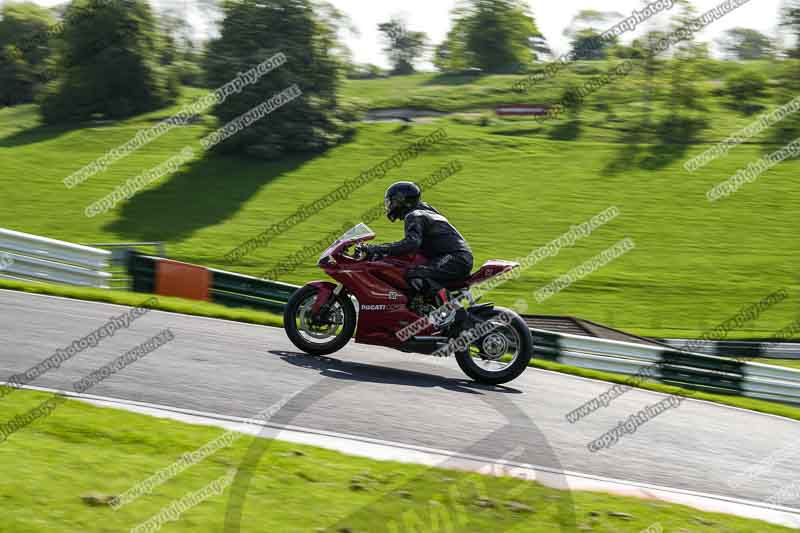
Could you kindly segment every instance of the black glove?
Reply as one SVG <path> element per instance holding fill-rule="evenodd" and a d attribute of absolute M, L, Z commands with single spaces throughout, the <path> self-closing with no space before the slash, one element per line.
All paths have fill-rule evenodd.
<path fill-rule="evenodd" d="M 366 261 L 373 261 L 381 258 L 386 255 L 385 250 L 381 245 L 362 245 L 361 250 L 364 253 Z"/>

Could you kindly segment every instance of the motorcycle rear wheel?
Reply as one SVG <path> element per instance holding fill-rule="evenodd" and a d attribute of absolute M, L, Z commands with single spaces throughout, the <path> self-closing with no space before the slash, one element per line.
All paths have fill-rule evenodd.
<path fill-rule="evenodd" d="M 526 370 L 533 355 L 533 343 L 530 331 L 524 320 L 516 313 L 510 310 L 498 307 L 493 309 L 491 315 L 480 317 L 491 323 L 494 329 L 472 342 L 466 350 L 456 353 L 456 361 L 464 373 L 477 382 L 494 385 L 506 383 L 515 379 Z M 500 320 L 504 314 L 507 320 Z"/>
<path fill-rule="evenodd" d="M 340 294 L 331 302 L 330 319 L 327 323 L 316 323 L 312 320 L 311 307 L 316 299 L 319 289 L 313 286 L 305 286 L 294 293 L 290 298 L 284 310 L 284 328 L 288 337 L 297 348 L 306 353 L 314 355 L 328 355 L 341 349 L 349 342 L 355 331 L 357 319 L 356 311 L 352 301 L 346 294 Z"/>

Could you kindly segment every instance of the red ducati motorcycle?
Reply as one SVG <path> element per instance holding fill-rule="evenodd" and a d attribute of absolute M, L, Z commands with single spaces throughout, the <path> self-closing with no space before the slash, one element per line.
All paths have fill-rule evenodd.
<path fill-rule="evenodd" d="M 501 384 L 515 379 L 526 369 L 533 354 L 531 333 L 523 319 L 516 312 L 488 304 L 477 304 L 468 288 L 517 268 L 520 264 L 506 261 L 488 261 L 468 279 L 447 286 L 449 303 L 438 308 L 423 295 L 414 295 L 405 278 L 407 269 L 428 262 L 421 254 L 367 261 L 358 244 L 375 238 L 375 233 L 364 224 L 358 224 L 333 243 L 319 258 L 318 265 L 337 282 L 317 281 L 307 284 L 292 295 L 284 311 L 284 328 L 292 343 L 303 352 L 316 355 L 327 355 L 344 347 L 354 335 L 357 343 L 387 347 L 406 352 L 440 356 L 454 355 L 461 369 L 472 379 L 487 384 Z"/>

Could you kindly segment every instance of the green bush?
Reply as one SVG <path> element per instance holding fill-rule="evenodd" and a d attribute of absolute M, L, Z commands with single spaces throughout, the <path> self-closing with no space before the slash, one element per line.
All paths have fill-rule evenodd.
<path fill-rule="evenodd" d="M 343 140 L 353 129 L 348 122 L 350 111 L 343 109 L 338 100 L 338 92 L 344 67 L 332 51 L 336 45 L 336 30 L 315 13 L 311 0 L 277 0 L 267 3 L 256 0 L 242 0 L 226 4 L 225 17 L 221 24 L 221 36 L 209 45 L 207 70 L 209 85 L 219 87 L 281 52 L 287 61 L 215 107 L 213 113 L 223 125 L 228 123 L 296 84 L 303 93 L 264 117 L 215 146 L 221 152 L 245 154 L 265 159 L 275 159 L 288 152 L 316 152 L 332 147 Z"/>
<path fill-rule="evenodd" d="M 744 102 L 764 96 L 768 82 L 768 77 L 761 71 L 750 68 L 740 70 L 729 76 L 726 80 L 726 92 L 738 102 Z"/>
<path fill-rule="evenodd" d="M 175 75 L 159 64 L 159 48 L 154 17 L 146 0 L 120 0 L 116 2 L 101 0 L 75 0 L 66 10 L 63 33 L 64 49 L 59 61 L 58 70 L 62 75 L 53 83 L 49 84 L 41 99 L 43 120 L 49 123 L 78 121 L 98 117 L 117 119 L 153 110 L 172 102 L 177 95 L 178 84 Z"/>
<path fill-rule="evenodd" d="M 201 65 L 195 62 L 189 61 L 177 61 L 173 66 L 174 73 L 171 77 L 179 81 L 180 85 L 185 85 L 193 87 L 207 87 L 205 72 Z"/>
<path fill-rule="evenodd" d="M 451 28 L 445 40 L 435 50 L 435 66 L 444 72 L 453 72 L 468 68 L 477 68 L 483 72 L 504 73 L 524 72 L 537 56 L 531 46 L 532 38 L 541 37 L 529 5 L 521 0 L 467 0 L 454 10 Z"/>
<path fill-rule="evenodd" d="M 785 62 L 778 75 L 778 79 L 781 89 L 777 91 L 775 105 L 778 106 L 783 106 L 800 95 L 800 60 L 790 60 Z M 795 112 L 787 116 L 771 128 L 772 136 L 772 141 L 778 144 L 787 144 L 800 137 L 800 112 Z"/>
<path fill-rule="evenodd" d="M 29 2 L 10 2 L 0 8 L 0 105 L 14 105 L 33 101 L 39 85 L 47 80 L 47 69 L 52 53 L 53 34 L 59 29 L 51 12 L 46 9 Z"/>
<path fill-rule="evenodd" d="M 36 77 L 33 67 L 25 60 L 20 50 L 11 44 L 4 47 L 0 46 L 0 106 L 21 104 L 31 100 Z"/>

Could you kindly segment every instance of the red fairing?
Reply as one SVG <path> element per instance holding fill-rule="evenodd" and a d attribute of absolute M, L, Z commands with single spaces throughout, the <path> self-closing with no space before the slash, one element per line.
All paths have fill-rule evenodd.
<path fill-rule="evenodd" d="M 319 289 L 316 299 L 312 306 L 312 311 L 314 314 L 318 314 L 322 306 L 328 303 L 332 294 L 335 289 L 335 284 L 327 281 L 316 281 L 308 284 Z"/>
<path fill-rule="evenodd" d="M 493 260 L 489 260 L 476 272 L 467 280 L 466 284 L 470 286 L 478 284 L 497 276 L 511 271 L 519 266 L 519 263 L 507 261 Z"/>
<path fill-rule="evenodd" d="M 359 306 L 358 326 L 356 332 L 356 342 L 392 347 L 398 347 L 403 343 L 395 332 L 419 319 L 419 316 L 408 308 L 407 284 L 405 277 L 406 271 L 413 266 L 426 263 L 427 259 L 422 255 L 403 257 L 388 257 L 378 261 L 349 262 L 346 266 L 337 259 L 337 264 L 323 267 L 326 273 L 346 287 L 348 292 L 357 298 Z"/>
<path fill-rule="evenodd" d="M 403 344 L 397 333 L 407 326 L 418 321 L 421 317 L 408 308 L 409 301 L 406 274 L 410 268 L 428 263 L 428 259 L 420 254 L 397 257 L 387 257 L 374 261 L 362 261 L 347 255 L 347 249 L 358 242 L 372 239 L 374 234 L 353 239 L 344 243 L 338 242 L 331 246 L 320 258 L 319 265 L 328 275 L 344 286 L 343 294 L 353 295 L 358 302 L 359 314 L 355 341 L 361 343 L 397 348 Z M 501 261 L 489 261 L 462 286 L 472 285 L 509 271 L 516 267 L 516 263 Z M 320 286 L 320 293 L 314 305 L 314 313 L 330 299 L 335 286 L 324 282 L 314 282 Z M 430 326 L 427 330 L 415 332 L 422 337 L 431 333 Z"/>

